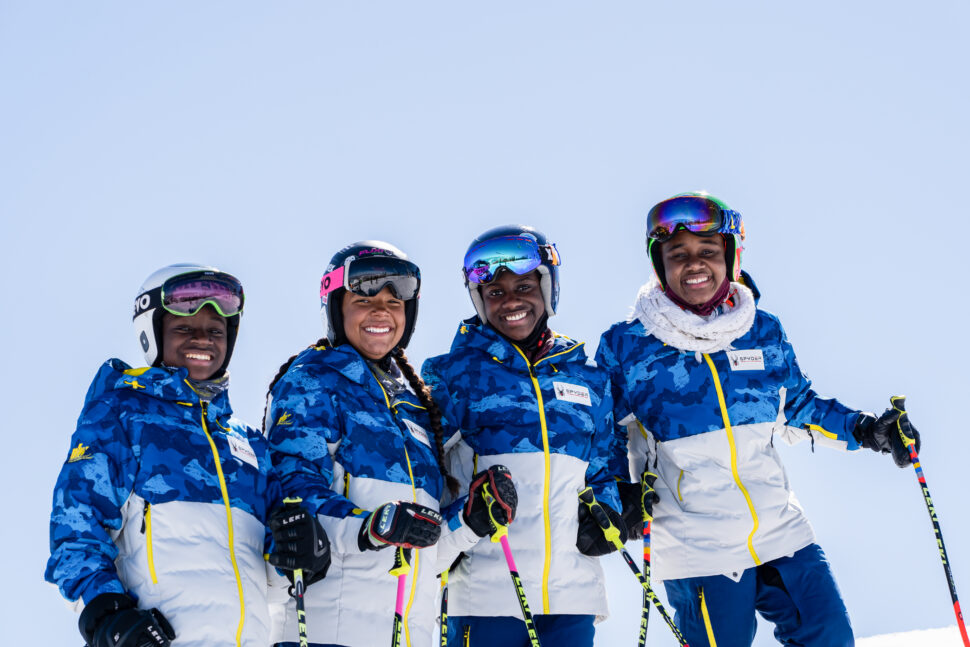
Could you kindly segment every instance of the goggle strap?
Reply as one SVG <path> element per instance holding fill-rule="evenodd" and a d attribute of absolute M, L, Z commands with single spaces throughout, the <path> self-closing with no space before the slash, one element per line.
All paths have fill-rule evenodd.
<path fill-rule="evenodd" d="M 345 287 L 344 283 L 345 271 L 345 266 L 343 265 L 324 275 L 321 281 L 321 285 L 320 296 L 322 300 L 326 298 L 328 294 L 340 288 Z"/>

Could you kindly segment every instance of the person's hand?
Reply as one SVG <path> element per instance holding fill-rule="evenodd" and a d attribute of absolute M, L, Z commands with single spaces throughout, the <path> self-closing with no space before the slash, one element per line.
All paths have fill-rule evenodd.
<path fill-rule="evenodd" d="M 514 520 L 517 506 L 517 493 L 508 468 L 502 465 L 495 465 L 475 474 L 469 486 L 469 496 L 462 512 L 464 523 L 480 537 L 492 534 L 496 529 L 489 514 L 489 506 L 484 496 L 485 485 L 494 500 L 491 513 L 499 524 L 506 526 Z"/>
<path fill-rule="evenodd" d="M 268 559 L 269 563 L 284 571 L 292 583 L 294 570 L 302 569 L 306 587 L 324 578 L 331 564 L 331 552 L 329 540 L 324 529 L 316 517 L 311 515 L 303 506 L 294 502 L 285 502 L 284 506 L 278 507 L 270 516 L 270 526 L 274 541 L 274 548 Z"/>
<path fill-rule="evenodd" d="M 153 608 L 148 610 L 137 608 L 134 599 L 125 594 L 105 593 L 95 597 L 90 603 L 86 605 L 79 618 L 79 631 L 89 647 L 168 647 L 177 636 L 171 625 L 158 609 Z"/>
<path fill-rule="evenodd" d="M 622 505 L 622 516 L 628 531 L 628 540 L 632 540 L 643 533 L 644 513 L 648 521 L 653 519 L 653 505 L 660 500 L 653 486 L 658 475 L 648 471 L 642 473 L 640 483 L 632 483 L 618 480 L 617 485 Z"/>
<path fill-rule="evenodd" d="M 891 454 L 896 465 L 902 468 L 911 465 L 909 444 L 915 444 L 917 455 L 921 447 L 920 434 L 911 423 L 905 410 L 905 401 L 903 397 L 897 396 L 891 399 L 892 405 L 878 418 L 868 413 L 862 413 L 856 423 L 853 434 L 862 447 L 885 454 Z"/>
<path fill-rule="evenodd" d="M 363 521 L 358 537 L 358 547 L 362 550 L 379 550 L 391 545 L 406 548 L 425 548 L 436 543 L 440 535 L 443 519 L 438 511 L 415 503 L 397 501 L 383 504 L 375 510 Z"/>
<path fill-rule="evenodd" d="M 595 557 L 611 553 L 617 550 L 617 546 L 606 537 L 604 526 L 596 519 L 590 504 L 581 500 L 579 504 L 578 517 L 578 526 L 576 546 L 582 554 Z M 601 508 L 606 515 L 610 524 L 619 532 L 619 540 L 624 543 L 627 539 L 628 533 L 623 517 L 610 506 L 593 500 L 592 505 Z M 591 488 L 586 489 L 592 492 Z"/>

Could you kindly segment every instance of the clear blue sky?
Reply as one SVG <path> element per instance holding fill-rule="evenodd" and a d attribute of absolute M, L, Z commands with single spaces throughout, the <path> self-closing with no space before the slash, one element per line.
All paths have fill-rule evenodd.
<path fill-rule="evenodd" d="M 234 359 L 232 397 L 240 417 L 258 422 L 267 383 L 282 360 L 319 337 L 318 280 L 332 252 L 352 240 L 383 237 L 411 253 L 426 278 L 411 355 L 416 361 L 446 350 L 458 320 L 472 312 L 457 271 L 468 240 L 490 226 L 518 221 L 538 226 L 557 242 L 563 257 L 561 314 L 551 321 L 557 330 L 595 346 L 600 332 L 622 317 L 649 272 L 643 246 L 643 216 L 654 202 L 684 190 L 707 189 L 744 214 L 749 234 L 744 262 L 763 292 L 762 306 L 780 316 L 816 388 L 853 406 L 881 412 L 891 394 L 905 393 L 924 442 L 923 461 L 963 597 L 970 603 L 970 491 L 968 435 L 967 252 L 963 230 L 970 136 L 967 123 L 970 7 L 962 1 L 816 3 L 740 2 L 211 2 L 201 3 L 48 2 L 0 1 L 0 288 L 4 358 L 0 382 L 7 429 L 0 459 L 6 591 L 0 594 L 0 623 L 10 643 L 77 644 L 75 617 L 43 580 L 51 489 L 88 385 L 99 364 L 110 355 L 141 363 L 130 321 L 132 299 L 142 279 L 159 266 L 184 260 L 213 263 L 240 276 L 250 297 Z M 859 636 L 954 624 L 940 561 L 915 477 L 872 453 L 845 455 L 804 445 L 782 450 L 791 480 L 832 561 Z M 599 645 L 633 644 L 636 639 L 639 589 L 617 556 L 608 567 L 613 618 L 600 628 Z M 654 614 L 650 644 L 673 645 Z M 774 644 L 763 629 L 756 644 Z"/>

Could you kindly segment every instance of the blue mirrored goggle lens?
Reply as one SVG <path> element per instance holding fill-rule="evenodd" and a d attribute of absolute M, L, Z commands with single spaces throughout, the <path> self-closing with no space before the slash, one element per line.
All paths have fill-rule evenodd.
<path fill-rule="evenodd" d="M 490 239 L 469 251 L 464 260 L 463 267 L 464 274 L 471 283 L 484 284 L 491 282 L 501 268 L 505 268 L 519 275 L 525 274 L 537 268 L 542 262 L 541 252 L 535 240 L 522 237 L 511 236 L 500 238 Z"/>
<path fill-rule="evenodd" d="M 345 285 L 351 292 L 363 296 L 373 297 L 386 287 L 389 287 L 396 297 L 402 300 L 409 300 L 418 296 L 420 288 L 420 272 L 418 267 L 409 261 L 384 257 L 357 258 L 351 262 L 344 281 Z"/>
<path fill-rule="evenodd" d="M 694 196 L 685 196 L 664 201 L 653 207 L 647 217 L 647 227 L 648 237 L 663 243 L 677 231 L 683 229 L 696 234 L 730 233 L 731 219 L 726 220 L 726 214 L 717 203 L 704 197 Z"/>

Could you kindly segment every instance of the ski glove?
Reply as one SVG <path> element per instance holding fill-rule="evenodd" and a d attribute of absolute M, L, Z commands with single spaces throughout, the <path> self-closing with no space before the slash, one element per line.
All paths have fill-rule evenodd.
<path fill-rule="evenodd" d="M 915 447 L 917 454 L 921 446 L 920 434 L 910 422 L 907 413 L 902 408 L 902 401 L 897 409 L 895 405 L 889 408 L 878 418 L 869 413 L 862 413 L 856 423 L 853 434 L 862 447 L 885 454 L 891 453 L 895 464 L 901 468 L 908 467 L 911 463 L 908 446 L 904 443 L 900 432 L 915 441 Z"/>
<path fill-rule="evenodd" d="M 653 505 L 659 501 L 659 496 L 652 485 L 658 476 L 654 473 L 646 471 L 642 474 L 640 483 L 631 483 L 624 481 L 618 481 L 617 486 L 622 504 L 622 516 L 628 531 L 627 539 L 632 540 L 643 533 L 644 511 L 648 521 L 653 519 Z"/>
<path fill-rule="evenodd" d="M 514 520 L 517 504 L 517 493 L 508 468 L 502 465 L 494 465 L 485 470 L 475 474 L 469 486 L 469 496 L 462 513 L 465 524 L 481 538 L 493 533 L 496 529 L 489 514 L 489 507 L 484 496 L 484 487 L 487 486 L 488 491 L 494 499 L 492 510 L 496 522 L 506 526 Z"/>
<path fill-rule="evenodd" d="M 415 503 L 398 501 L 385 503 L 372 512 L 363 522 L 358 537 L 358 546 L 361 551 L 370 550 L 378 550 L 392 545 L 404 548 L 424 548 L 435 544 L 438 540 L 441 532 L 442 516 L 435 510 Z"/>
<path fill-rule="evenodd" d="M 86 605 L 79 618 L 79 631 L 89 647 L 168 647 L 177 636 L 171 625 L 163 615 L 155 608 L 147 610 L 137 608 L 135 600 L 126 594 L 112 593 L 105 593 L 95 597 L 90 603 Z"/>
<path fill-rule="evenodd" d="M 607 539 L 602 528 L 596 520 L 591 512 L 588 504 L 580 501 L 579 505 L 578 520 L 579 520 L 576 546 L 582 554 L 595 557 L 608 554 L 617 550 L 617 546 Z M 599 505 L 607 515 L 610 521 L 619 531 L 619 541 L 626 542 L 629 532 L 622 516 L 607 504 L 598 502 L 594 505 Z"/>
<path fill-rule="evenodd" d="M 271 514 L 270 525 L 274 541 L 274 548 L 268 559 L 269 563 L 282 570 L 292 583 L 294 571 L 302 568 L 306 587 L 324 578 L 331 564 L 331 552 L 329 540 L 325 531 L 317 519 L 298 503 L 287 502 Z"/>

